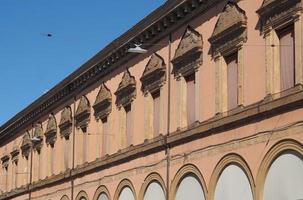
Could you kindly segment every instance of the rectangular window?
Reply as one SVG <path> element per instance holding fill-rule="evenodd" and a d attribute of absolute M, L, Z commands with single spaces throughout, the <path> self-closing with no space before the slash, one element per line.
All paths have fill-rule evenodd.
<path fill-rule="evenodd" d="M 131 110 L 131 106 L 130 104 L 124 107 L 126 114 L 126 136 L 127 144 L 128 146 L 132 144 L 132 119 Z"/>
<path fill-rule="evenodd" d="M 295 53 L 294 38 L 294 26 L 290 26 L 286 28 L 279 31 L 278 30 L 278 34 L 280 45 L 280 71 L 281 89 L 282 91 L 290 88 L 294 86 L 295 84 L 295 56 L 294 51 Z"/>
<path fill-rule="evenodd" d="M 236 53 L 225 58 L 225 59 L 227 66 L 227 92 L 228 110 L 230 110 L 236 108 L 238 105 L 238 54 Z"/>
<path fill-rule="evenodd" d="M 100 121 L 102 121 L 103 136 L 102 143 L 102 153 L 101 155 L 103 156 L 107 154 L 108 153 L 108 149 L 107 149 L 109 144 L 108 141 L 109 136 L 108 129 L 108 120 L 106 116 L 105 118 L 104 118 Z"/>
<path fill-rule="evenodd" d="M 153 125 L 154 135 L 155 137 L 159 135 L 160 129 L 160 91 L 158 91 L 152 94 L 153 100 Z"/>
<path fill-rule="evenodd" d="M 190 75 L 185 77 L 187 94 L 187 119 L 188 125 L 189 125 L 195 122 L 195 75 L 194 73 Z"/>

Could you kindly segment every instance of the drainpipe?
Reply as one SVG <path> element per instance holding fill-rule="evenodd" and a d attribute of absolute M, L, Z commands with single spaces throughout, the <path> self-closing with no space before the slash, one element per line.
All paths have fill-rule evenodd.
<path fill-rule="evenodd" d="M 70 173 L 71 179 L 71 200 L 75 199 L 74 198 L 74 180 L 72 176 L 72 172 L 74 171 L 75 165 L 75 116 L 74 118 L 76 111 L 76 97 L 74 97 L 73 105 L 73 109 L 72 124 L 72 133 L 73 137 L 72 146 L 72 165 Z"/>
<path fill-rule="evenodd" d="M 165 138 L 166 148 L 167 169 L 166 182 L 167 187 L 166 190 L 166 200 L 169 200 L 170 198 L 169 194 L 170 192 L 170 162 L 171 158 L 170 153 L 170 148 L 168 144 L 167 143 L 167 137 L 169 136 L 170 132 L 170 113 L 171 95 L 171 56 L 171 49 L 172 35 L 170 32 L 169 36 L 168 51 L 168 73 L 168 94 L 167 115 L 167 134 Z"/>

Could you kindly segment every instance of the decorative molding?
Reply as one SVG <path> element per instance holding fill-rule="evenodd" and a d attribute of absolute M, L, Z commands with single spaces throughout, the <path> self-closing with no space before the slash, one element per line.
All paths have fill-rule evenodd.
<path fill-rule="evenodd" d="M 155 182 L 158 183 L 161 187 L 166 197 L 166 188 L 165 183 L 161 176 L 157 173 L 154 172 L 149 175 L 148 175 L 144 181 L 144 182 L 141 187 L 138 200 L 143 200 L 144 198 L 144 194 L 145 196 L 146 191 L 151 183 Z"/>
<path fill-rule="evenodd" d="M 60 199 L 63 200 L 69 200 L 69 197 L 65 195 Z"/>
<path fill-rule="evenodd" d="M 43 130 L 42 123 L 36 123 L 35 126 L 33 136 L 34 137 L 41 139 L 38 141 L 32 141 L 33 149 L 39 152 L 40 152 L 41 149 L 43 145 Z"/>
<path fill-rule="evenodd" d="M 60 134 L 62 138 L 63 137 L 67 139 L 72 132 L 72 111 L 70 107 L 68 106 L 66 107 L 65 107 L 61 113 L 61 118 L 59 126 L 60 130 Z"/>
<path fill-rule="evenodd" d="M 109 198 L 107 199 L 109 200 L 111 199 L 110 194 L 107 188 L 105 187 L 107 186 L 101 185 L 103 186 L 99 186 L 94 195 L 93 200 L 100 200 L 98 199 L 101 194 L 107 194 L 105 195 Z"/>
<path fill-rule="evenodd" d="M 217 57 L 219 55 L 227 55 L 231 53 L 240 47 L 243 43 L 247 41 L 247 18 L 244 10 L 243 10 L 235 3 L 229 1 L 226 5 L 223 11 L 220 15 L 212 35 L 209 39 L 209 41 L 211 44 L 211 52 L 213 57 Z"/>
<path fill-rule="evenodd" d="M 14 147 L 11 153 L 10 152 L 12 162 L 15 163 L 17 163 L 19 159 L 20 149 L 19 151 L 18 147 Z"/>
<path fill-rule="evenodd" d="M 3 168 L 7 169 L 9 165 L 9 161 L 10 157 L 9 157 L 8 153 L 4 153 L 2 157 L 1 156 L 2 166 Z"/>
<path fill-rule="evenodd" d="M 117 90 L 115 93 L 116 97 L 116 105 L 120 108 L 128 105 L 132 103 L 132 102 L 136 97 L 136 84 L 135 77 L 131 76 L 130 72 L 127 69 L 124 73 L 124 74 Z"/>
<path fill-rule="evenodd" d="M 84 191 L 80 191 L 77 196 L 75 200 L 82 200 L 82 198 L 85 198 L 85 200 L 89 200 L 87 193 Z"/>
<path fill-rule="evenodd" d="M 189 26 L 188 26 L 183 35 L 176 51 L 174 57 L 172 61 L 174 67 L 173 68 L 173 72 L 176 77 L 181 76 L 186 76 L 191 74 L 195 72 L 200 65 L 201 67 L 203 60 L 203 42 L 202 35 Z"/>
<path fill-rule="evenodd" d="M 267 174 L 273 162 L 280 156 L 284 153 L 287 152 L 292 152 L 299 155 L 303 160 L 303 144 L 298 141 L 296 141 L 292 139 L 285 139 L 281 141 L 280 141 L 273 145 L 269 151 L 266 154 L 263 159 L 258 171 L 256 185 L 256 200 L 262 200 L 263 198 L 264 186 Z"/>
<path fill-rule="evenodd" d="M 166 80 L 166 69 L 164 60 L 161 56 L 156 53 L 154 53 L 151 57 L 147 65 L 146 66 L 142 76 L 140 79 L 142 83 L 142 85 L 141 90 L 146 94 L 147 92 L 152 93 L 160 89 L 164 84 Z"/>
<path fill-rule="evenodd" d="M 23 137 L 22 140 L 21 147 L 20 147 L 22 152 L 22 156 L 26 158 L 27 159 L 28 159 L 32 145 L 32 144 L 29 132 L 26 132 Z"/>
<path fill-rule="evenodd" d="M 186 164 L 178 171 L 173 180 L 171 184 L 170 193 L 170 197 L 171 199 L 175 199 L 176 193 L 178 189 L 179 185 L 184 178 L 188 176 L 192 176 L 195 177 L 200 184 L 203 190 L 206 199 L 207 192 L 207 188 L 203 177 L 199 169 L 195 166 L 191 164 Z"/>
<path fill-rule="evenodd" d="M 119 184 L 115 192 L 115 194 L 113 200 L 119 200 L 119 197 L 123 189 L 127 187 L 130 188 L 133 194 L 135 200 L 137 200 L 137 198 L 135 190 L 133 185 L 130 180 L 126 179 L 123 179 Z"/>
<path fill-rule="evenodd" d="M 52 114 L 50 115 L 49 116 L 47 126 L 45 133 L 44 132 L 46 139 L 46 143 L 49 145 L 54 145 L 55 142 L 57 138 L 57 124 L 55 116 Z"/>
<path fill-rule="evenodd" d="M 235 165 L 241 168 L 241 169 L 245 174 L 249 182 L 253 198 L 254 196 L 255 198 L 255 185 L 254 181 L 253 176 L 249 167 L 245 160 L 240 155 L 232 153 L 233 154 L 228 154 L 223 157 L 218 163 L 212 173 L 209 186 L 209 196 L 208 196 L 210 200 L 214 200 L 214 197 L 217 183 L 221 175 L 225 168 L 231 165 Z"/>
<path fill-rule="evenodd" d="M 106 118 L 110 113 L 112 108 L 112 96 L 110 91 L 106 86 L 104 83 L 102 83 L 98 94 L 96 98 L 95 102 L 93 106 L 94 112 L 94 114 L 97 120 Z"/>
<path fill-rule="evenodd" d="M 93 59 L 86 63 L 74 73 L 66 78 L 63 82 L 60 83 L 60 87 L 55 87 L 36 101 L 24 111 L 19 113 L 12 119 L 0 128 L 0 141 L 3 142 L 7 140 L 12 134 L 16 134 L 27 126 L 33 123 L 36 119 L 45 115 L 45 111 L 54 109 L 59 104 L 63 104 L 67 101 L 74 95 L 78 94 L 80 89 L 81 91 L 112 71 L 117 69 L 121 64 L 124 61 L 134 56 L 133 54 L 127 53 L 127 49 L 133 44 L 139 41 L 149 47 L 148 44 L 158 40 L 166 36 L 171 31 L 178 27 L 183 26 L 184 22 L 207 11 L 222 1 L 220 0 L 215 0 L 211 1 L 203 0 L 176 0 L 174 1 L 167 1 L 164 6 L 159 7 L 157 10 L 148 16 L 135 26 L 124 34 L 119 37 L 120 44 L 124 44 L 117 47 L 114 43 L 109 45 L 94 57 L 99 59 L 98 63 Z"/>
<path fill-rule="evenodd" d="M 86 96 L 82 96 L 79 103 L 74 117 L 75 119 L 76 125 L 77 127 L 82 129 L 87 127 L 90 119 L 90 105 L 89 101 Z"/>
<path fill-rule="evenodd" d="M 258 9 L 257 13 L 258 13 L 261 19 L 260 19 L 262 31 L 265 33 L 269 32 L 271 28 L 275 28 L 290 22 L 294 20 L 294 18 L 296 18 L 298 11 L 302 10 L 301 1 L 299 0 L 264 0 L 262 5 L 260 9 Z"/>

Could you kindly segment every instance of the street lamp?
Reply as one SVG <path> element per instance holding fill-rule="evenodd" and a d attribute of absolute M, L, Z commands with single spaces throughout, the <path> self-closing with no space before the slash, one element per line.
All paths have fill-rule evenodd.
<path fill-rule="evenodd" d="M 142 44 L 135 44 L 135 47 L 134 48 L 132 47 L 127 50 L 127 52 L 132 53 L 137 53 L 142 54 L 147 53 L 147 50 L 142 48 L 142 46 L 141 48 Z"/>

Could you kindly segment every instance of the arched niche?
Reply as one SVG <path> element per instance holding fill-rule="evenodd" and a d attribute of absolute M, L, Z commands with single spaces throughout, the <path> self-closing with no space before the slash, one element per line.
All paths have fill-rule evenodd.
<path fill-rule="evenodd" d="M 196 200 L 205 200 L 207 192 L 204 180 L 200 172 L 196 166 L 189 164 L 183 167 L 179 170 L 172 183 L 171 188 L 171 199 L 176 200 L 189 200 L 187 199 Z"/>
<path fill-rule="evenodd" d="M 155 199 L 160 200 L 164 200 L 166 199 L 165 184 L 161 176 L 157 173 L 150 173 L 152 174 L 148 175 L 143 184 L 140 191 L 139 198 L 141 200 L 151 200 Z"/>
<path fill-rule="evenodd" d="M 250 169 L 244 159 L 240 155 L 234 154 L 228 154 L 223 157 L 216 166 L 213 172 L 211 179 L 209 189 L 210 187 L 209 199 L 212 200 L 240 200 L 244 199 L 249 200 L 253 200 L 255 192 L 254 191 L 254 181 Z"/>
<path fill-rule="evenodd" d="M 132 183 L 127 179 L 125 179 L 121 181 L 117 188 L 115 193 L 114 200 L 137 200 L 135 190 Z"/>
<path fill-rule="evenodd" d="M 294 140 L 284 140 L 279 142 L 271 148 L 263 160 L 261 166 L 259 170 L 258 179 L 258 199 L 263 200 L 273 199 L 278 200 L 283 199 L 303 199 L 303 148 L 302 144 Z"/>
<path fill-rule="evenodd" d="M 108 189 L 104 186 L 100 186 L 96 191 L 94 195 L 93 200 L 109 200 L 111 199 L 110 196 Z"/>
<path fill-rule="evenodd" d="M 76 199 L 77 200 L 89 200 L 88 197 L 87 193 L 84 191 L 80 191 L 77 196 Z"/>

